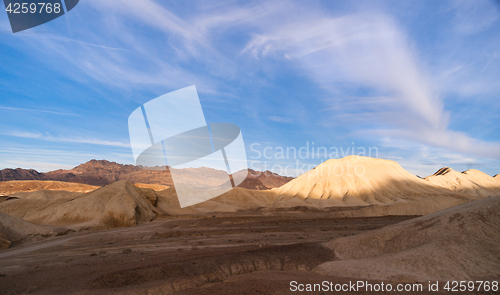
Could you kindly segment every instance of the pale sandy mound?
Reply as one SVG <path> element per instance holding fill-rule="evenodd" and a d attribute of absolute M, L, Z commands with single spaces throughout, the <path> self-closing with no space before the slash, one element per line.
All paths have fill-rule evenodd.
<path fill-rule="evenodd" d="M 213 212 L 234 212 L 242 210 L 248 210 L 266 207 L 271 207 L 273 203 L 278 197 L 275 193 L 269 190 L 260 190 L 248 189 L 236 187 L 230 191 L 210 200 L 189 207 L 181 208 L 174 188 L 170 188 L 166 190 L 157 193 L 158 195 L 158 209 L 164 213 L 174 215 L 191 214 Z"/>
<path fill-rule="evenodd" d="M 161 191 L 169 188 L 169 186 L 165 185 L 157 184 L 139 183 L 134 183 L 135 186 L 139 188 L 145 188 L 152 189 L 156 191 Z"/>
<path fill-rule="evenodd" d="M 0 211 L 36 224 L 53 225 L 60 225 L 82 227 L 90 227 L 100 229 L 135 225 L 139 222 L 154 220 L 155 214 L 151 199 L 154 201 L 156 197 L 153 190 L 143 189 L 139 189 L 129 182 L 123 181 L 119 181 L 100 188 L 89 193 L 73 198 L 62 198 L 49 200 L 35 199 L 26 199 L 10 200 L 0 204 Z"/>
<path fill-rule="evenodd" d="M 0 182 L 0 195 L 11 195 L 20 192 L 28 192 L 42 190 L 58 190 L 74 192 L 79 192 L 86 193 L 94 190 L 98 188 L 98 186 L 96 186 L 78 183 L 55 181 L 29 180 L 16 180 L 14 181 L 8 181 Z"/>
<path fill-rule="evenodd" d="M 451 208 L 425 216 L 357 235 L 333 240 L 325 245 L 333 250 L 340 261 L 327 262 L 317 267 L 316 272 L 337 276 L 381 280 L 476 280 L 499 279 L 500 273 L 500 197 L 491 197 Z"/>
<path fill-rule="evenodd" d="M 457 172 L 450 168 L 446 167 L 439 170 L 433 175 L 423 178 L 430 183 L 436 185 L 461 193 L 482 198 L 500 195 L 500 182 L 496 179 L 478 170 L 472 169 L 462 172 Z"/>
<path fill-rule="evenodd" d="M 467 196 L 430 183 L 406 171 L 395 161 L 355 156 L 350 156 L 340 159 L 332 159 L 325 162 L 308 172 L 300 176 L 279 188 L 272 190 L 281 196 L 275 206 L 294 206 L 302 200 L 311 205 L 320 207 L 341 206 L 393 205 L 402 203 L 396 207 L 405 207 L 410 202 L 426 200 L 448 200 L 442 203 L 453 205 L 479 198 L 475 196 Z M 436 206 L 437 210 L 444 209 L 440 206 Z"/>
<path fill-rule="evenodd" d="M 9 215 L 2 212 L 0 212 L 0 250 L 8 248 L 12 242 L 17 242 L 38 236 L 46 236 L 51 234 L 50 230 L 44 227 L 36 225 L 15 217 Z"/>

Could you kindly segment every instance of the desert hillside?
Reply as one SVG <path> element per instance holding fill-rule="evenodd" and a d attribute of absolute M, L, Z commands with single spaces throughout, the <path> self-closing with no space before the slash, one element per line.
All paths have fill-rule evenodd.
<path fill-rule="evenodd" d="M 27 192 L 43 190 L 56 190 L 74 192 L 82 192 L 84 193 L 89 192 L 98 188 L 98 186 L 86 185 L 88 184 L 75 183 L 56 181 L 50 181 L 28 180 L 21 180 L 19 181 L 6 181 L 0 182 L 0 195 L 10 195 L 21 192 Z"/>
<path fill-rule="evenodd" d="M 195 214 L 202 214 L 212 212 L 233 212 L 255 210 L 261 208 L 268 208 L 272 210 L 274 202 L 279 196 L 272 190 L 259 190 L 236 187 L 230 191 L 223 194 L 217 197 L 204 202 L 187 207 L 181 209 L 174 187 L 163 191 L 157 192 L 158 198 L 158 208 L 160 211 L 170 215 Z"/>
<path fill-rule="evenodd" d="M 459 193 L 443 187 L 433 184 L 410 173 L 404 169 L 396 162 L 388 160 L 354 156 L 349 156 L 341 159 L 331 159 L 275 190 L 280 197 L 279 201 L 283 203 L 292 203 L 298 200 L 303 200 L 312 204 L 322 204 L 322 206 L 354 206 L 387 205 L 411 201 L 419 201 L 423 199 L 440 198 L 471 199 L 478 198 L 478 196 Z"/>
<path fill-rule="evenodd" d="M 240 188 L 250 189 L 263 190 L 267 190 L 270 188 L 266 186 L 257 178 L 247 177 L 237 186 Z"/>
<path fill-rule="evenodd" d="M 317 267 L 316 271 L 323 274 L 382 280 L 402 280 L 406 281 L 423 280 L 486 280 L 500 277 L 500 249 L 499 245 L 500 229 L 500 196 L 475 201 L 428 215 L 357 235 L 333 240 L 325 245 L 334 251 L 336 256 L 339 260 L 325 263 Z"/>
<path fill-rule="evenodd" d="M 9 248 L 12 243 L 19 242 L 24 240 L 28 238 L 33 238 L 50 235 L 51 231 L 47 228 L 42 226 L 35 225 L 23 220 L 9 215 L 2 212 L 0 212 L 0 250 Z"/>
<path fill-rule="evenodd" d="M 427 181 L 432 184 L 436 185 L 464 194 L 477 196 L 482 198 L 495 195 L 500 195 L 500 187 L 498 179 L 490 176 L 478 170 L 470 169 L 462 172 L 458 172 L 448 167 L 446 167 L 439 170 L 433 175 L 423 178 Z"/>
<path fill-rule="evenodd" d="M 1 202 L 7 199 L 18 198 L 40 198 L 51 199 L 61 197 L 65 195 L 71 195 L 68 193 L 87 193 L 99 188 L 101 186 L 87 185 L 88 184 L 46 180 L 18 180 L 16 181 L 8 181 L 0 182 L 0 202 Z M 134 183 L 135 186 L 139 188 L 148 188 L 157 191 L 168 189 L 169 186 L 157 184 L 139 183 Z M 49 191 L 57 191 L 60 193 L 52 192 Z M 250 189 L 254 189 L 254 187 L 249 187 Z"/>
<path fill-rule="evenodd" d="M 259 180 L 265 186 L 269 188 L 276 188 L 281 186 L 287 183 L 293 179 L 295 178 L 291 177 L 282 176 L 276 173 L 267 170 L 265 171 L 256 171 L 252 169 L 248 169 L 248 178 L 254 178 Z"/>
<path fill-rule="evenodd" d="M 79 228 L 91 228 L 100 229 L 135 225 L 140 222 L 153 220 L 156 215 L 154 207 L 157 201 L 155 192 L 150 189 L 142 189 L 135 187 L 131 182 L 119 181 L 84 194 L 61 196 L 57 198 L 45 198 L 36 191 L 30 194 L 38 194 L 36 199 L 27 197 L 6 201 L 0 204 L 0 211 L 36 224 L 64 226 L 75 226 Z M 57 191 L 44 191 L 49 196 Z"/>

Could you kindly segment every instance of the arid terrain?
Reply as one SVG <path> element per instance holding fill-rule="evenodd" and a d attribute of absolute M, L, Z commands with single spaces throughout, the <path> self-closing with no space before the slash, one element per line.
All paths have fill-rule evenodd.
<path fill-rule="evenodd" d="M 179 291 L 181 295 L 189 289 L 221 287 L 229 281 L 236 285 L 227 293 L 236 292 L 239 285 L 243 290 L 245 280 L 237 279 L 238 275 L 251 275 L 253 271 L 268 272 L 274 277 L 276 271 L 289 271 L 288 277 L 293 278 L 295 272 L 309 271 L 321 263 L 334 259 L 333 252 L 323 249 L 320 244 L 333 238 L 346 236 L 378 228 L 411 218 L 407 217 L 341 218 L 331 218 L 328 212 L 245 215 L 229 214 L 162 219 L 132 227 L 87 233 L 72 233 L 35 243 L 24 245 L 0 252 L 1 266 L 0 288 L 3 294 L 15 294 L 30 292 L 50 294 L 82 291 L 103 294 L 118 292 L 143 293 L 147 290 L 166 292 Z"/>
<path fill-rule="evenodd" d="M 326 281 L 341 284 L 362 280 L 377 283 L 422 283 L 426 289 L 428 281 L 465 280 L 500 281 L 500 196 L 500 179 L 475 170 L 460 172 L 445 168 L 426 178 L 420 178 L 407 172 L 397 162 L 361 157 L 349 157 L 328 161 L 277 188 L 265 189 L 239 187 L 208 201 L 184 208 L 180 207 L 174 188 L 137 184 L 122 180 L 90 190 L 88 185 L 54 181 L 0 181 L 0 188 L 15 191 L 16 187 L 25 188 L 0 199 L 0 251 L 0 294 L 290 294 L 290 282 L 319 283 Z M 249 186 L 265 183 L 256 177 L 248 177 Z M 355 167 L 364 166 L 364 174 L 356 174 Z M 341 166 L 343 174 L 333 174 Z M 449 294 L 441 289 L 437 294 Z M 344 294 L 364 294 L 352 291 Z M 403 291 L 389 294 L 408 294 Z M 495 294 L 491 290 L 481 294 Z"/>

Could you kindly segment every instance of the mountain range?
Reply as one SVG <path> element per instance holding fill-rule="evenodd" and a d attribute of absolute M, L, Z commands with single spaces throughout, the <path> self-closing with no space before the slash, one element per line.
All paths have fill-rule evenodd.
<path fill-rule="evenodd" d="M 48 180 L 77 183 L 99 186 L 106 185 L 119 180 L 125 180 L 133 183 L 165 185 L 171 187 L 173 183 L 170 171 L 172 168 L 167 166 L 163 169 L 148 170 L 134 165 L 126 165 L 104 160 L 97 160 L 93 159 L 72 169 L 67 170 L 61 169 L 43 173 L 37 171 L 32 169 L 24 169 L 20 168 L 14 169 L 7 168 L 0 171 L 0 181 L 25 180 Z M 262 172 L 249 169 L 247 179 L 239 186 L 246 188 L 263 190 L 278 187 L 293 179 L 293 177 L 285 177 L 269 171 Z M 210 181 L 211 176 L 216 177 L 217 170 L 203 167 L 201 168 L 188 168 L 182 170 L 190 170 L 190 175 L 203 175 L 203 179 Z"/>
<path fill-rule="evenodd" d="M 210 200 L 181 209 L 174 186 L 159 190 L 138 186 L 125 178 L 146 181 L 156 181 L 167 175 L 166 171 L 143 170 L 134 166 L 94 160 L 69 170 L 58 170 L 46 173 L 39 173 L 33 170 L 3 169 L 2 177 L 15 175 L 43 179 L 51 177 L 67 180 L 113 182 L 101 187 L 93 187 L 88 184 L 32 180 L 0 182 L 0 189 L 6 191 L 20 185 L 31 187 L 0 198 L 0 211 L 18 219 L 0 216 L 0 228 L 10 228 L 10 224 L 17 224 L 15 228 L 37 232 L 39 228 L 28 228 L 20 219 L 37 225 L 62 226 L 77 229 L 93 228 L 98 229 L 129 226 L 142 222 L 154 220 L 157 216 L 202 215 L 214 212 L 260 212 L 264 214 L 276 212 L 324 211 L 337 218 L 401 215 L 412 216 L 429 214 L 455 206 L 500 195 L 500 176 L 492 177 L 477 170 L 457 172 L 449 168 L 441 169 L 433 175 L 423 178 L 411 174 L 394 161 L 356 156 L 351 156 L 340 159 L 331 159 L 289 182 L 275 174 L 269 174 L 262 180 L 272 183 L 286 182 L 278 188 L 268 189 L 259 178 L 261 174 L 251 170 L 245 183 L 252 188 L 238 187 Z M 216 174 L 217 170 L 199 167 L 195 172 L 206 176 L 203 181 L 211 181 L 210 174 Z M 3 229 L 0 238 L 13 241 L 18 237 Z"/>

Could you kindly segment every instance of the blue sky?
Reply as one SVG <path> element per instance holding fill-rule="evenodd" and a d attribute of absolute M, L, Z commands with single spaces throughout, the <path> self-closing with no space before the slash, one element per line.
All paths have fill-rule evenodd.
<path fill-rule="evenodd" d="M 225 1 L 218 2 L 183 1 L 85 0 L 65 15 L 53 21 L 20 33 L 11 34 L 6 12 L 0 14 L 0 168 L 32 168 L 42 171 L 73 167 L 93 158 L 129 163 L 134 161 L 130 147 L 127 120 L 131 112 L 144 103 L 166 93 L 195 84 L 208 122 L 232 122 L 241 127 L 251 166 L 258 169 L 267 165 L 278 173 L 286 165 L 293 164 L 286 174 L 298 175 L 304 167 L 321 163 L 336 150 L 339 155 L 376 148 L 378 157 L 395 160 L 412 173 L 426 177 L 445 165 L 459 171 L 475 167 L 491 175 L 500 173 L 500 126 L 496 123 L 500 108 L 500 3 L 493 1 Z M 280 149 L 308 147 L 306 152 L 300 156 L 276 156 Z M 313 148 L 323 147 L 331 152 L 317 154 Z"/>

